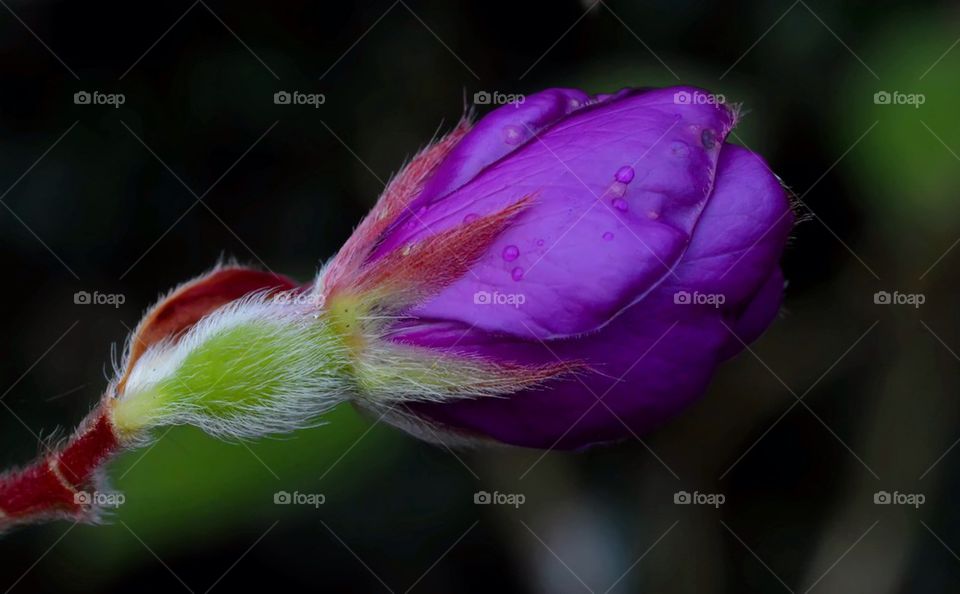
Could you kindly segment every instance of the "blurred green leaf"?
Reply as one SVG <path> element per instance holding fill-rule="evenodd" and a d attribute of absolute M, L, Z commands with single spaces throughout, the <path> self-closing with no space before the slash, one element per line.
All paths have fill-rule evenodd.
<path fill-rule="evenodd" d="M 957 75 L 960 70 L 960 48 L 950 49 L 956 41 L 956 29 L 947 22 L 927 17 L 929 20 L 904 21 L 897 20 L 878 32 L 871 47 L 863 53 L 863 60 L 879 75 L 879 81 L 855 61 L 850 67 L 849 85 L 837 90 L 836 141 L 839 155 L 872 126 L 877 124 L 849 154 L 849 163 L 870 200 L 871 213 L 898 225 L 906 218 L 941 231 L 951 229 L 960 211 L 960 204 L 956 199 L 956 188 L 960 182 L 960 121 L 957 117 L 960 92 Z"/>
<path fill-rule="evenodd" d="M 110 468 L 111 486 L 125 493 L 126 502 L 110 516 L 107 526 L 78 526 L 63 544 L 77 563 L 88 567 L 89 573 L 109 576 L 108 568 L 122 566 L 147 553 L 137 539 L 144 541 L 160 558 L 186 552 L 230 535 L 234 526 L 252 522 L 268 527 L 275 520 L 313 511 L 298 505 L 276 506 L 272 497 L 279 491 L 341 495 L 362 486 L 368 477 L 375 477 L 378 470 L 404 454 L 405 439 L 384 425 L 373 427 L 350 406 L 342 406 L 326 416 L 327 425 L 297 433 L 285 438 L 240 445 L 220 442 L 193 428 L 177 428 L 164 435 L 152 446 L 127 453 Z M 46 528 L 56 537 L 64 531 L 63 523 Z"/>

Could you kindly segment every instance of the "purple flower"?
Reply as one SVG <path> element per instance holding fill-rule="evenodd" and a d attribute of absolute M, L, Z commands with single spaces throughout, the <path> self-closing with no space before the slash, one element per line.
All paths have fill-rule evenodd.
<path fill-rule="evenodd" d="M 465 119 L 447 136 L 423 150 L 392 180 L 376 205 L 313 285 L 304 287 L 285 277 L 227 264 L 174 289 L 147 312 L 132 335 L 117 373 L 100 403 L 71 438 L 24 469 L 0 474 L 0 527 L 54 517 L 94 522 L 99 507 L 76 495 L 101 490 L 102 466 L 119 451 L 147 443 L 154 428 L 188 423 L 220 437 L 249 438 L 290 431 L 312 423 L 327 410 L 348 401 L 429 440 L 491 440 L 542 448 L 577 448 L 642 434 L 671 418 L 703 392 L 717 364 L 763 333 L 780 308 L 784 281 L 778 262 L 794 219 L 785 192 L 759 156 L 726 141 L 738 114 L 699 89 L 630 90 L 592 98 L 577 90 L 548 90 L 496 110 L 473 126 Z"/>
<path fill-rule="evenodd" d="M 574 89 L 551 89 L 527 97 L 522 104 L 501 106 L 472 126 L 464 122 L 449 136 L 425 150 L 391 183 L 381 201 L 330 266 L 323 281 L 325 294 L 333 298 L 345 287 L 405 295 L 383 337 L 389 343 L 534 372 L 562 363 L 578 370 L 505 395 L 409 404 L 406 411 L 436 429 L 524 446 L 572 448 L 644 434 L 674 416 L 704 392 L 716 366 L 759 336 L 779 312 L 784 282 L 778 262 L 794 220 L 786 194 L 761 157 L 726 140 L 738 117 L 735 110 L 715 102 L 702 90 L 678 87 L 591 96 Z"/>

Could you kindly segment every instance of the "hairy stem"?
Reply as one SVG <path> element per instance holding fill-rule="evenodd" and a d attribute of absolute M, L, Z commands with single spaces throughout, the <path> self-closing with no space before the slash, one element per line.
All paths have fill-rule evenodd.
<path fill-rule="evenodd" d="M 27 467 L 0 475 L 0 532 L 16 524 L 60 517 L 79 521 L 95 519 L 96 511 L 84 493 L 98 488 L 98 471 L 101 465 L 123 448 L 105 408 L 102 404 L 90 414 L 77 432 L 57 450 L 50 450 Z"/>

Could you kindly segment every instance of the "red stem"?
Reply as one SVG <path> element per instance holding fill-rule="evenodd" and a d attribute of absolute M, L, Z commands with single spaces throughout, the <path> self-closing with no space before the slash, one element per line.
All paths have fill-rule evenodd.
<path fill-rule="evenodd" d="M 77 432 L 57 451 L 50 450 L 27 467 L 0 475 L 0 531 L 15 524 L 50 518 L 63 517 L 80 521 L 95 519 L 95 510 L 89 503 L 89 499 L 77 496 L 82 492 L 95 489 L 97 485 L 97 471 L 106 461 L 122 448 L 104 406 L 100 406 L 90 414 Z"/>

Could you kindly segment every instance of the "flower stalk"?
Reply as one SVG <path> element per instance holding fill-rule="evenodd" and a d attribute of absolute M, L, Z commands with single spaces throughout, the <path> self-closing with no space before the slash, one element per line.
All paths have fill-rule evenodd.
<path fill-rule="evenodd" d="M 76 433 L 59 449 L 49 451 L 27 467 L 0 475 L 0 532 L 16 524 L 61 518 L 77 521 L 96 521 L 98 517 L 96 509 L 88 503 L 83 493 L 99 489 L 103 481 L 101 467 L 124 447 L 105 408 L 102 404 L 94 410 Z"/>

